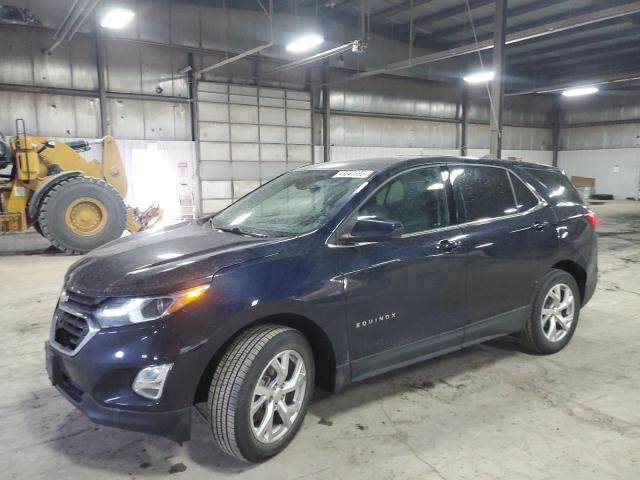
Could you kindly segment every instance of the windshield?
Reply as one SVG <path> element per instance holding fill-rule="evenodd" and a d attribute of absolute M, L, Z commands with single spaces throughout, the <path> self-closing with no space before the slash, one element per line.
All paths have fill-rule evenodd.
<path fill-rule="evenodd" d="M 276 236 L 285 236 L 302 234 L 315 230 L 352 196 L 359 187 L 365 183 L 372 172 L 368 171 L 304 170 L 290 172 L 277 178 L 239 200 L 211 219 L 214 228 L 245 234 Z"/>

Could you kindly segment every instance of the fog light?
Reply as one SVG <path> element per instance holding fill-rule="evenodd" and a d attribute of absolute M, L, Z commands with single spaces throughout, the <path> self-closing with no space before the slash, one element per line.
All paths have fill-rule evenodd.
<path fill-rule="evenodd" d="M 148 399 L 157 400 L 162 396 L 164 385 L 169 372 L 174 364 L 164 364 L 155 366 L 147 367 L 139 371 L 132 385 L 134 392 Z"/>

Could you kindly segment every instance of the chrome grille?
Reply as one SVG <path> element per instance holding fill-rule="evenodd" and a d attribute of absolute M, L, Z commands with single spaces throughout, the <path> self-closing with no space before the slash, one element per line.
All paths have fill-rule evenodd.
<path fill-rule="evenodd" d="M 91 318 L 92 314 L 103 299 L 83 295 L 76 292 L 65 291 L 61 296 L 58 306 L 56 309 L 52 323 L 51 340 L 51 344 L 63 353 L 70 355 L 75 355 L 80 349 L 98 330 Z"/>
<path fill-rule="evenodd" d="M 74 351 L 89 332 L 89 325 L 86 319 L 72 314 L 68 312 L 58 309 L 55 316 L 55 324 L 54 339 L 57 344 L 70 351 Z"/>

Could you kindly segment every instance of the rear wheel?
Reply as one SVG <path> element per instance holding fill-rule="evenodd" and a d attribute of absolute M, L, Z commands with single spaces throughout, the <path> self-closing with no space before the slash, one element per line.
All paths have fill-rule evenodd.
<path fill-rule="evenodd" d="M 286 327 L 274 325 L 266 325 L 251 329 L 240 336 L 228 349 L 217 368 L 212 381 L 208 401 L 209 422 L 214 439 L 218 446 L 228 454 L 243 460 L 253 462 L 265 461 L 282 451 L 296 434 L 306 413 L 314 386 L 314 367 L 312 351 L 304 336 L 296 330 Z"/>
<path fill-rule="evenodd" d="M 565 271 L 553 269 L 547 274 L 538 291 L 532 307 L 530 316 L 521 337 L 523 345 L 536 353 L 549 354 L 560 351 L 568 344 L 576 329 L 579 317 L 581 301 L 580 291 L 574 277 Z"/>
<path fill-rule="evenodd" d="M 60 250 L 72 254 L 85 253 L 121 236 L 126 222 L 126 207 L 118 192 L 104 181 L 91 177 L 78 176 L 62 180 L 47 192 L 41 202 L 37 220 L 41 234 Z"/>

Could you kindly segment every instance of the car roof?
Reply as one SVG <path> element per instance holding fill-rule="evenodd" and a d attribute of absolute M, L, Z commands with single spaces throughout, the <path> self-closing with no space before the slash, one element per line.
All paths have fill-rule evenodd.
<path fill-rule="evenodd" d="M 395 157 L 388 157 L 357 159 L 345 161 L 334 161 L 323 163 L 312 164 L 298 169 L 298 171 L 311 170 L 369 170 L 378 173 L 386 171 L 398 171 L 415 166 L 432 163 L 436 164 L 454 164 L 465 163 L 479 165 L 488 165 L 499 166 L 507 168 L 516 167 L 532 168 L 558 171 L 556 167 L 540 164 L 515 160 L 502 160 L 495 158 L 484 157 L 480 158 L 472 157 L 448 156 L 397 156 Z"/>

